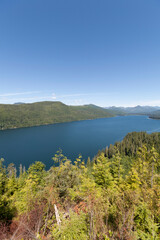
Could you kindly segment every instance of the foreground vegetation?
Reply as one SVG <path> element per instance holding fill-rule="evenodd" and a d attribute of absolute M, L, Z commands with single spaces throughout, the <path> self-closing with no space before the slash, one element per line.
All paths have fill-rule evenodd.
<path fill-rule="evenodd" d="M 92 162 L 89 158 L 86 165 L 80 155 L 73 163 L 68 159 L 59 151 L 53 158 L 53 166 L 46 172 L 43 162 L 34 162 L 26 172 L 20 165 L 19 174 L 17 177 L 15 166 L 11 163 L 6 169 L 2 158 L 0 162 L 0 239 L 14 239 L 18 240 L 23 239 L 52 240 L 90 240 L 114 240 L 118 239 L 125 240 L 155 240 L 160 239 L 160 166 L 159 145 L 153 144 L 160 139 L 160 134 L 133 133 L 128 135 L 121 143 L 117 143 L 103 151 L 99 152 Z"/>
<path fill-rule="evenodd" d="M 75 106 L 68 106 L 60 102 L 36 102 L 38 103 L 26 104 L 0 104 L 0 129 L 8 129 L 26 127 L 36 126 L 64 122 L 68 122 L 72 121 L 92 119 L 101 118 L 111 117 L 115 116 L 111 110 L 107 110 L 93 105 Z"/>

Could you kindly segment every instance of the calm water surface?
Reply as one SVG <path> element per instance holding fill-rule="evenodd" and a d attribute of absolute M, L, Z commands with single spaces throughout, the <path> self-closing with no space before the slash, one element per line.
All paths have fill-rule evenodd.
<path fill-rule="evenodd" d="M 41 161 L 46 164 L 47 170 L 52 164 L 52 158 L 58 149 L 61 148 L 63 151 L 64 155 L 73 160 L 81 153 L 84 159 L 87 159 L 88 156 L 93 157 L 97 153 L 99 149 L 103 149 L 108 145 L 113 144 L 117 141 L 121 141 L 128 132 L 137 131 L 146 131 L 149 133 L 156 132 L 160 132 L 160 120 L 152 120 L 145 116 L 126 116 L 122 117 L 118 117 L 102 119 L 90 120 L 67 123 L 63 123 L 45 126 L 26 128 L 17 129 L 11 130 L 0 131 L 0 157 L 4 157 L 6 165 L 12 162 L 18 167 L 21 164 L 27 167 L 35 161 Z"/>

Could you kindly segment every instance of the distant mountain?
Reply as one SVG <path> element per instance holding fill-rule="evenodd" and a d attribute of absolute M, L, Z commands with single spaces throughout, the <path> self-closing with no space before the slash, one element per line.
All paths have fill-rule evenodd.
<path fill-rule="evenodd" d="M 33 126 L 44 125 L 63 122 L 67 122 L 81 120 L 112 117 L 116 115 L 111 112 L 111 110 L 107 110 L 103 108 L 94 105 L 74 106 L 69 106 L 64 104 L 60 102 L 36 102 L 38 103 L 24 104 L 0 104 L 0 129 L 7 129 Z"/>
<path fill-rule="evenodd" d="M 119 107 L 114 106 L 110 107 L 106 107 L 105 109 L 106 109 L 110 111 L 114 114 L 117 115 L 122 116 L 126 115 L 126 113 L 123 107 Z"/>
<path fill-rule="evenodd" d="M 160 107 L 155 106 L 151 107 L 153 106 L 139 106 L 139 105 L 135 107 L 129 107 L 124 110 L 129 113 L 139 114 L 137 113 L 144 114 L 148 114 L 153 112 L 159 109 L 160 109 Z"/>
<path fill-rule="evenodd" d="M 20 102 L 17 102 L 13 104 L 17 105 L 24 104 L 26 103 Z"/>
<path fill-rule="evenodd" d="M 138 114 L 145 115 L 149 115 L 157 110 L 160 110 L 160 107 L 156 106 L 143 106 L 137 105 L 139 106 L 131 107 L 116 107 L 114 106 L 106 108 L 105 109 L 111 110 L 116 114 L 117 112 L 117 115 L 133 115 Z"/>

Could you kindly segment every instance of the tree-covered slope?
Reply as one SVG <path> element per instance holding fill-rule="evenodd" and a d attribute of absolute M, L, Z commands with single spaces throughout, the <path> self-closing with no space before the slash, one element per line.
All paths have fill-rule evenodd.
<path fill-rule="evenodd" d="M 154 145 L 155 148 L 158 153 L 160 154 L 160 132 L 156 132 L 151 134 L 149 134 L 145 132 L 130 132 L 132 133 L 128 133 L 121 142 L 116 142 L 115 145 L 119 150 L 122 155 L 131 156 L 135 156 L 139 148 L 143 146 L 144 145 L 146 145 L 148 149 L 152 149 L 150 148 Z M 111 157 L 114 155 L 115 151 L 115 149 L 113 145 L 111 144 L 108 149 L 109 150 L 105 150 L 108 152 L 108 156 Z"/>
<path fill-rule="evenodd" d="M 160 119 L 160 110 L 156 110 L 158 111 L 155 111 L 148 116 L 151 118 L 156 119 Z"/>
<path fill-rule="evenodd" d="M 38 103 L 26 104 L 13 104 L 15 105 L 7 104 L 0 104 L 0 128 L 3 129 L 16 128 L 43 125 L 56 123 L 90 119 L 111 117 L 115 115 L 110 111 L 93 105 L 75 106 L 68 106 L 60 102 L 36 102 Z"/>

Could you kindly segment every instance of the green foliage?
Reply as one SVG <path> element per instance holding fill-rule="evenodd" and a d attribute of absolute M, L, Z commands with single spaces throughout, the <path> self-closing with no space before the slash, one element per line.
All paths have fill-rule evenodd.
<path fill-rule="evenodd" d="M 17 239 L 28 239 L 79 240 L 83 239 L 110 240 L 146 240 L 160 240 L 160 168 L 160 158 L 156 140 L 159 135 L 153 135 L 149 136 L 145 133 L 132 133 L 121 143 L 117 143 L 110 148 L 104 151 L 100 151 L 92 162 L 89 158 L 86 165 L 81 155 L 77 157 L 73 163 L 63 155 L 60 149 L 53 158 L 53 166 L 47 171 L 45 171 L 45 165 L 40 162 L 36 162 L 30 166 L 28 170 L 24 171 L 21 165 L 19 177 L 16 174 L 16 169 L 12 163 L 6 168 L 3 163 L 3 159 L 0 160 L 0 239 L 4 239 L 1 233 L 5 233 L 5 239 L 9 239 L 13 236 Z"/>
<path fill-rule="evenodd" d="M 74 166 L 69 159 L 68 159 L 63 155 L 61 150 L 57 152 L 53 158 L 54 162 L 57 166 L 52 167 L 49 172 L 48 178 L 48 185 L 55 186 L 60 197 L 65 197 L 70 189 L 79 184 L 80 180 L 80 169 L 83 165 L 83 163 L 81 160 L 81 155 L 80 157 L 76 159 L 75 164 Z M 57 164 L 58 162 L 58 166 Z"/>
<path fill-rule="evenodd" d="M 160 133 L 158 132 L 150 134 L 148 134 L 145 132 L 131 132 L 133 133 L 128 133 L 121 142 L 119 142 L 115 143 L 115 145 L 118 149 L 121 155 L 122 154 L 124 156 L 134 156 L 134 158 L 137 154 L 138 149 L 142 147 L 144 145 L 146 146 L 148 150 L 152 150 L 151 149 L 154 145 L 155 150 L 159 153 L 160 153 Z M 109 158 L 111 158 L 115 153 L 114 147 L 115 146 L 111 145 L 108 150 Z"/>
<path fill-rule="evenodd" d="M 16 211 L 15 207 L 12 207 L 10 201 L 4 197 L 1 197 L 0 200 L 0 223 L 1 221 L 6 222 L 11 221 L 14 216 L 15 216 L 16 212 Z"/>
<path fill-rule="evenodd" d="M 115 115 L 110 111 L 93 105 L 77 106 L 68 106 L 60 102 L 38 102 L 36 103 L 28 104 L 10 105 L 4 104 L 0 104 L 0 129 L 5 129 L 25 127 L 44 125 L 63 122 L 67 122 L 80 120 L 111 117 Z"/>
<path fill-rule="evenodd" d="M 124 171 L 122 165 L 122 158 L 120 154 L 118 149 L 116 147 L 115 150 L 115 155 L 113 155 L 113 157 L 111 161 L 111 170 L 110 170 L 114 179 L 114 181 L 118 183 L 119 182 L 121 181 L 123 174 Z"/>
<path fill-rule="evenodd" d="M 45 165 L 41 162 L 37 161 L 29 167 L 28 172 L 28 179 L 33 181 L 34 182 L 36 186 L 41 185 L 43 184 L 45 175 L 46 175 L 45 169 Z"/>
<path fill-rule="evenodd" d="M 4 159 L 2 157 L 0 160 L 0 195 L 3 195 L 4 194 L 6 190 L 7 176 L 6 170 L 5 166 L 3 166 Z"/>
<path fill-rule="evenodd" d="M 53 225 L 53 229 L 51 231 L 52 235 L 54 240 L 89 240 L 88 229 L 88 224 L 86 220 L 86 216 L 82 211 L 78 216 L 76 213 L 72 212 L 69 213 L 69 218 L 63 220 L 61 225 L 60 227 L 56 226 L 55 228 Z"/>
<path fill-rule="evenodd" d="M 152 215 L 146 203 L 140 203 L 137 207 L 137 208 L 135 212 L 134 223 L 135 221 L 135 226 L 137 234 L 137 239 L 139 239 L 146 240 L 144 239 L 152 240 L 159 239 L 157 235 L 158 229 L 158 224 L 155 223 Z"/>
<path fill-rule="evenodd" d="M 10 178 L 8 180 L 7 176 L 7 172 L 5 166 L 3 165 L 4 159 L 1 158 L 0 161 L 0 221 L 3 221 L 12 220 L 13 217 L 15 213 L 15 209 L 14 207 L 12 208 L 11 202 L 9 200 L 7 196 L 8 195 L 10 195 L 10 192 L 14 191 L 16 187 L 16 182 Z"/>
<path fill-rule="evenodd" d="M 110 172 L 110 162 L 106 160 L 108 159 L 104 157 L 103 152 L 98 158 L 96 161 L 96 162 L 93 167 L 93 175 L 95 179 L 95 182 L 99 185 L 106 188 L 109 186 L 111 186 L 113 183 L 113 178 Z"/>

